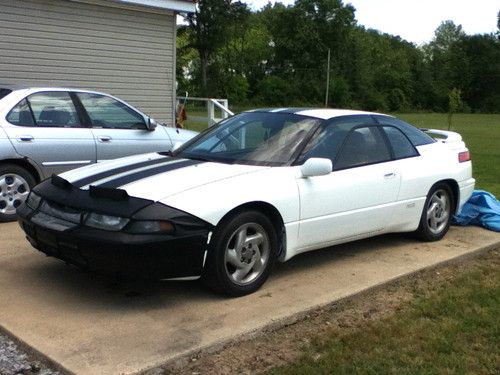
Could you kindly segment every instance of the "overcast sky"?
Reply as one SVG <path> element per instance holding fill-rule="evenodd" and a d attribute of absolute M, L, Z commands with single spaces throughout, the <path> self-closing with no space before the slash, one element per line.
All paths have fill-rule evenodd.
<path fill-rule="evenodd" d="M 461 25 L 467 34 L 488 33 L 496 31 L 497 19 L 497 14 L 500 9 L 500 0 L 344 0 L 344 4 L 351 3 L 356 9 L 356 18 L 359 24 L 363 25 L 367 28 L 373 28 L 394 35 L 398 35 L 402 38 L 417 44 L 425 43 L 431 40 L 435 30 L 442 21 L 450 19 L 456 24 Z M 249 0 L 245 1 L 255 10 L 259 9 L 268 3 L 268 0 Z M 295 0 L 280 0 L 285 4 L 293 4 Z M 277 1 L 269 1 L 273 3 Z"/>

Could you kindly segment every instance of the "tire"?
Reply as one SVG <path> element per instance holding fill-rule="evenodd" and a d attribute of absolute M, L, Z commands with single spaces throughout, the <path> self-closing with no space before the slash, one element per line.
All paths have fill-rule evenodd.
<path fill-rule="evenodd" d="M 448 184 L 444 183 L 438 183 L 432 187 L 427 196 L 421 217 L 419 226 L 415 234 L 421 240 L 430 242 L 442 239 L 449 229 L 452 215 L 452 210 L 454 206 L 454 196 Z"/>
<path fill-rule="evenodd" d="M 27 197 L 31 189 L 36 183 L 35 178 L 25 168 L 12 164 L 0 165 L 0 222 L 16 221 L 16 208 L 27 199 Z"/>
<path fill-rule="evenodd" d="M 223 220 L 215 229 L 202 277 L 202 281 L 209 287 L 215 291 L 233 297 L 237 297 L 252 293 L 259 289 L 268 277 L 277 256 L 278 242 L 276 233 L 273 225 L 267 216 L 258 211 L 251 210 L 242 212 Z"/>

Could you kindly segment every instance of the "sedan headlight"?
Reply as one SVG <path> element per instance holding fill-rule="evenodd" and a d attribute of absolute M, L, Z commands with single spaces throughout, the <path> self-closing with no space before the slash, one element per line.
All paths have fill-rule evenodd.
<path fill-rule="evenodd" d="M 125 227 L 129 223 L 130 219 L 117 216 L 106 215 L 94 213 L 90 213 L 85 216 L 84 223 L 87 226 L 99 229 L 110 231 L 119 231 Z"/>
<path fill-rule="evenodd" d="M 42 198 L 38 195 L 32 191 L 31 191 L 28 196 L 26 203 L 31 209 L 35 210 L 39 207 L 42 200 Z"/>
<path fill-rule="evenodd" d="M 140 234 L 172 234 L 175 232 L 175 228 L 173 224 L 169 221 L 159 220 L 144 220 L 140 221 L 132 221 L 124 230 L 129 233 Z"/>

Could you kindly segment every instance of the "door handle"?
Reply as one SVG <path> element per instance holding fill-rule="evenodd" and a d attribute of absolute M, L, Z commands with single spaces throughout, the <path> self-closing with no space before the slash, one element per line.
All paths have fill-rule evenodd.
<path fill-rule="evenodd" d="M 104 142 L 110 142 L 112 138 L 109 136 L 98 136 L 99 141 Z"/>
<path fill-rule="evenodd" d="M 391 178 L 393 178 L 397 175 L 393 172 L 389 173 L 386 173 L 384 176 L 384 178 L 388 179 Z"/>
<path fill-rule="evenodd" d="M 34 137 L 30 135 L 21 135 L 19 138 L 20 141 L 23 142 L 30 142 L 34 140 Z"/>

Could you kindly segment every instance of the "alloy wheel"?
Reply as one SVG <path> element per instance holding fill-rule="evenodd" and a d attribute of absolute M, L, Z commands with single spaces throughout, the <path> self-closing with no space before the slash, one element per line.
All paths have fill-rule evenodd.
<path fill-rule="evenodd" d="M 437 235 L 443 231 L 447 226 L 450 216 L 451 210 L 450 199 L 448 193 L 443 189 L 437 189 L 433 194 L 429 200 L 426 213 L 426 216 L 429 229 L 432 233 Z"/>
<path fill-rule="evenodd" d="M 247 285 L 257 279 L 264 271 L 268 262 L 270 253 L 270 243 L 268 235 L 263 227 L 256 223 L 246 223 L 236 229 L 230 237 L 225 249 L 224 258 L 225 269 L 227 274 L 231 281 L 238 285 Z"/>

